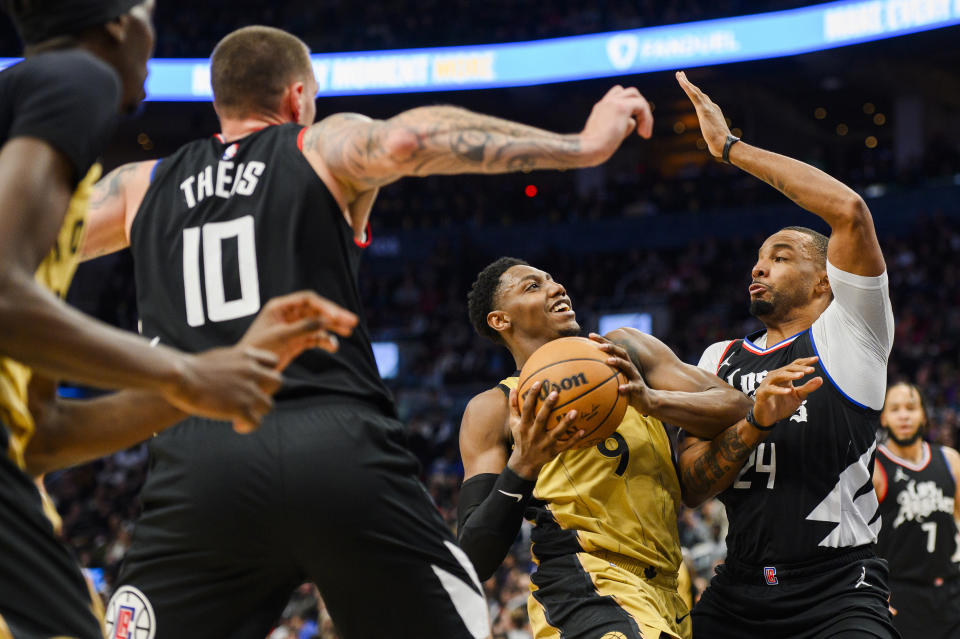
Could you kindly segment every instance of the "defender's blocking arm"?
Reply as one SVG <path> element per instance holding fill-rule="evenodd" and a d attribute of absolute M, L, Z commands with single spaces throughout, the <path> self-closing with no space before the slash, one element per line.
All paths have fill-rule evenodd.
<path fill-rule="evenodd" d="M 149 186 L 151 174 L 158 161 L 150 160 L 122 165 L 112 171 L 93 186 L 87 213 L 85 234 L 80 250 L 81 262 L 121 250 L 129 246 L 130 229 L 137 210 Z"/>
<path fill-rule="evenodd" d="M 729 162 L 768 183 L 803 208 L 822 218 L 831 228 L 827 257 L 831 264 L 842 271 L 863 276 L 879 276 L 885 271 L 885 264 L 869 209 L 861 197 L 851 189 L 834 178 L 814 167 L 794 159 L 758 148 L 741 141 L 729 147 Z M 688 80 L 683 72 L 677 72 L 677 79 L 695 107 L 703 136 L 710 152 L 715 157 L 720 157 L 730 132 L 720 107 Z"/>
<path fill-rule="evenodd" d="M 628 395 L 630 403 L 641 414 L 654 416 L 661 420 L 682 428 L 699 437 L 712 438 L 745 415 L 753 404 L 749 397 L 738 391 L 713 374 L 682 362 L 669 347 L 654 337 L 631 328 L 622 328 L 610 332 L 605 338 L 595 334 L 590 335 L 610 357 L 609 363 L 622 371 L 629 382 L 619 391 Z"/>
<path fill-rule="evenodd" d="M 542 169 L 562 169 L 594 166 L 608 159 L 634 128 L 646 139 L 652 134 L 652 116 L 649 105 L 637 89 L 615 86 L 595 105 L 581 133 L 563 135 L 450 106 L 434 106 L 411 109 L 387 120 L 373 120 L 362 115 L 342 113 L 331 116 L 312 126 L 304 139 L 304 151 L 327 167 L 332 175 L 348 192 L 346 200 L 352 201 L 357 194 L 385 185 L 405 176 L 471 173 L 501 173 Z"/>
<path fill-rule="evenodd" d="M 729 487 L 753 450 L 769 435 L 769 431 L 758 428 L 745 419 L 741 419 L 711 440 L 688 436 L 682 443 L 678 462 L 684 503 L 689 507 L 696 507 Z M 762 428 L 768 428 L 794 413 L 808 395 L 823 384 L 822 377 L 814 377 L 801 386 L 795 387 L 792 383 L 813 372 L 817 357 L 796 360 L 788 365 L 770 372 L 757 388 L 753 410 L 754 421 Z"/>

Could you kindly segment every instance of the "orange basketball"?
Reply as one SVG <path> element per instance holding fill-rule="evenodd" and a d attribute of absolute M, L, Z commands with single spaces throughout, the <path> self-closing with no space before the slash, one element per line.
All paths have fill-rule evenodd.
<path fill-rule="evenodd" d="M 551 391 L 557 391 L 558 397 L 555 407 L 548 419 L 548 428 L 553 428 L 569 410 L 577 410 L 577 417 L 568 430 L 571 435 L 582 429 L 586 435 L 577 448 L 591 447 L 605 440 L 617 430 L 624 416 L 627 406 L 627 397 L 619 394 L 618 387 L 626 382 L 626 378 L 615 368 L 606 363 L 608 355 L 600 349 L 597 343 L 582 337 L 566 337 L 551 341 L 534 352 L 524 365 L 519 377 L 518 391 L 521 405 L 535 381 L 542 381 L 536 404 L 537 410 Z"/>

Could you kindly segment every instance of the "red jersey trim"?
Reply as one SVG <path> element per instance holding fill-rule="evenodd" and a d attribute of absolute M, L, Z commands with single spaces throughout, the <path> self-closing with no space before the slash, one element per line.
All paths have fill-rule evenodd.
<path fill-rule="evenodd" d="M 365 231 L 365 239 L 366 240 L 362 241 L 354 237 L 354 241 L 357 246 L 362 249 L 369 247 L 372 241 L 372 235 L 370 222 L 368 221 Z"/>
<path fill-rule="evenodd" d="M 879 448 L 880 452 L 886 456 L 891 461 L 912 471 L 917 472 L 924 470 L 929 464 L 931 460 L 931 453 L 929 444 L 923 441 L 923 456 L 919 463 L 914 463 L 900 457 L 889 450 L 883 444 Z"/>
<path fill-rule="evenodd" d="M 884 500 L 889 489 L 889 480 L 886 472 L 882 464 L 875 464 L 875 466 L 879 471 L 883 478 L 883 494 L 878 496 L 878 503 L 882 503 Z"/>
<path fill-rule="evenodd" d="M 218 133 L 213 135 L 220 143 L 224 144 L 226 143 L 226 139 L 224 137 L 221 133 Z"/>
<path fill-rule="evenodd" d="M 716 369 L 715 374 L 719 374 L 719 369 L 722 365 L 725 357 L 731 348 L 736 342 L 738 340 L 731 340 L 720 356 L 718 364 Z"/>
<path fill-rule="evenodd" d="M 309 127 L 302 128 L 297 137 L 297 146 L 301 153 L 303 152 L 303 142 L 305 134 Z"/>
<path fill-rule="evenodd" d="M 765 355 L 779 350 L 791 344 L 799 335 L 799 334 L 782 341 L 769 349 L 761 349 L 745 339 L 743 341 L 744 348 L 753 354 L 758 355 Z"/>

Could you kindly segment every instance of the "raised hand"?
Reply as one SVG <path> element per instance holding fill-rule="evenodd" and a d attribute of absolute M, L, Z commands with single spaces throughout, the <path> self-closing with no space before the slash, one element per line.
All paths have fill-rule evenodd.
<path fill-rule="evenodd" d="M 656 391 L 648 387 L 644 379 L 624 348 L 600 335 L 592 332 L 588 337 L 599 344 L 600 349 L 610 356 L 607 360 L 607 364 L 619 370 L 625 377 L 627 382 L 618 387 L 619 393 L 626 396 L 629 404 L 642 415 L 650 415 L 655 417 Z"/>
<path fill-rule="evenodd" d="M 642 138 L 649 139 L 652 134 L 653 118 L 651 109 L 647 101 L 635 87 L 625 88 L 618 84 L 610 89 L 604 97 L 594 105 L 583 130 L 579 135 L 584 150 L 599 164 L 609 159 L 628 135 L 635 130 Z"/>
<path fill-rule="evenodd" d="M 553 428 L 547 429 L 548 419 L 558 398 L 557 391 L 551 392 L 541 405 L 539 410 L 535 412 L 536 400 L 542 384 L 539 380 L 532 385 L 522 405 L 519 402 L 519 395 L 516 389 L 511 390 L 509 401 L 510 407 L 509 424 L 513 437 L 514 447 L 507 464 L 518 476 L 531 480 L 536 479 L 541 468 L 556 456 L 576 445 L 585 435 L 585 431 L 581 430 L 570 433 L 572 424 L 577 416 L 577 411 L 571 409 Z"/>
<path fill-rule="evenodd" d="M 791 364 L 769 372 L 756 390 L 753 412 L 754 417 L 759 425 L 764 427 L 769 426 L 792 415 L 800 406 L 809 394 L 819 388 L 823 382 L 822 377 L 814 377 L 798 388 L 792 383 L 815 371 L 813 365 L 819 357 L 809 357 L 794 360 Z"/>
<path fill-rule="evenodd" d="M 271 299 L 262 309 L 244 335 L 239 344 L 272 352 L 278 359 L 275 369 L 282 370 L 294 359 L 307 349 L 318 348 L 333 353 L 340 347 L 336 336 L 349 337 L 359 320 L 355 314 L 324 298 L 311 291 L 300 291 Z"/>
<path fill-rule="evenodd" d="M 704 93 L 695 85 L 688 80 L 684 72 L 678 70 L 676 77 L 681 87 L 687 95 L 695 108 L 703 137 L 711 154 L 715 157 L 720 158 L 727 138 L 730 132 L 723 114 L 719 106 L 710 100 L 709 96 Z"/>

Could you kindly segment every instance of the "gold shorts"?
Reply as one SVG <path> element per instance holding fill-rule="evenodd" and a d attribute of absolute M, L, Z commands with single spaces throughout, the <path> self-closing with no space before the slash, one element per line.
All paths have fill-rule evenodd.
<path fill-rule="evenodd" d="M 678 593 L 676 575 L 644 575 L 643 567 L 628 558 L 610 553 L 597 552 L 563 556 L 542 561 L 532 578 L 528 609 L 534 639 L 626 639 L 691 639 L 691 624 L 688 607 Z"/>

